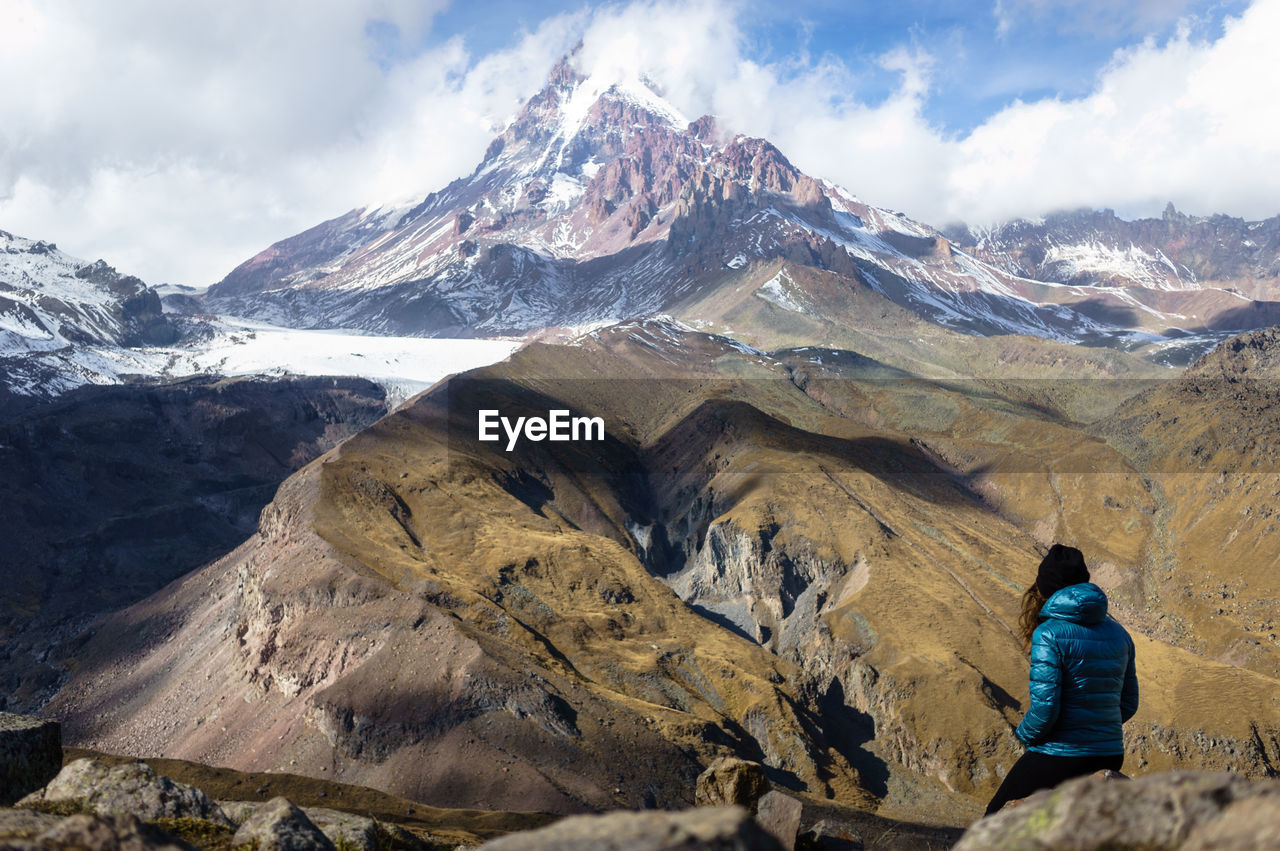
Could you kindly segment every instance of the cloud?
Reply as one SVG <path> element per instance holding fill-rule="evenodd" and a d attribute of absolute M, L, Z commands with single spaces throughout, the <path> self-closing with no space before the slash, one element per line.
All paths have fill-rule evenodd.
<path fill-rule="evenodd" d="M 501 50 L 476 58 L 459 39 L 428 38 L 443 0 L 359 0 L 338 4 L 230 0 L 204 5 L 125 0 L 106 5 L 60 0 L 0 0 L 0 79 L 39 82 L 0 87 L 0 228 L 56 242 L 87 259 L 99 256 L 151 282 L 210 283 L 265 245 L 355 207 L 396 198 L 418 197 L 473 169 L 490 139 L 541 84 L 553 62 L 581 37 L 583 69 L 612 75 L 646 73 L 686 115 L 717 114 L 729 129 L 770 138 L 803 170 L 844 185 L 869 202 L 901 210 L 925 222 L 986 222 L 1079 206 L 1110 206 L 1129 214 L 1156 214 L 1169 199 L 1186 211 L 1262 217 L 1278 213 L 1280 144 L 1280 66 L 1271 56 L 1280 25 L 1280 0 L 1258 0 L 1209 39 L 1185 27 L 1163 42 L 1149 40 L 1115 54 L 1084 97 L 1014 102 L 959 136 L 926 119 L 941 62 L 906 36 L 885 48 L 877 63 L 899 80 L 887 97 L 860 99 L 857 73 L 829 54 L 762 61 L 743 31 L 750 0 L 644 1 L 548 18 Z"/>
<path fill-rule="evenodd" d="M 619 13 L 598 13 L 586 42 L 596 55 L 649 61 L 646 70 L 666 87 L 668 96 L 689 116 L 714 113 L 733 130 L 768 137 L 803 170 L 844 185 L 871 203 L 889 206 L 936 225 L 959 220 L 977 224 L 1080 207 L 1112 207 L 1131 216 L 1157 214 L 1169 200 L 1186 211 L 1262 218 L 1280 213 L 1280 114 L 1270 106 L 1280 101 L 1280 63 L 1273 62 L 1274 44 L 1280 32 L 1280 0 L 1258 0 L 1238 17 L 1227 19 L 1216 39 L 1195 38 L 1188 23 L 1162 44 L 1150 39 L 1114 55 L 1085 97 L 1013 102 L 963 135 L 947 134 L 925 117 L 938 62 L 908 41 L 883 53 L 878 64 L 900 76 L 890 96 L 872 104 L 855 98 L 856 80 L 847 67 L 828 57 L 803 67 L 761 64 L 748 55 L 728 7 L 713 2 L 678 8 L 657 3 L 636 3 Z M 677 58 L 613 51 L 609 38 L 618 33 L 637 44 L 665 45 L 675 37 L 681 46 Z M 1098 3 L 1082 0 L 1066 4 L 1082 15 Z M 1133 15 L 1157 14 L 1156 3 L 1138 5 Z"/>
<path fill-rule="evenodd" d="M 581 26 L 572 15 L 552 18 L 505 50 L 476 61 L 459 40 L 446 41 L 407 59 L 402 55 L 424 39 L 444 0 L 367 0 L 329 4 L 227 0 L 205 4 L 122 0 L 110 3 L 0 1 L 0 145 L 0 228 L 55 241 L 72 254 L 100 257 L 151 282 L 211 283 L 264 245 L 363 204 L 424 193 L 471 169 L 494 133 L 541 80 Z"/>
<path fill-rule="evenodd" d="M 1280 31 L 1280 2 L 1263 0 L 1227 23 L 1216 41 L 1195 41 L 1185 27 L 1163 45 L 1150 41 L 1118 53 L 1100 75 L 1092 93 L 1078 99 L 1016 103 L 992 116 L 955 145 L 942 193 L 947 202 L 930 214 L 974 221 L 993 221 L 1015 215 L 1034 215 L 1062 208 L 1110 206 L 1134 214 L 1152 214 L 1170 200 L 1183 209 L 1201 213 L 1225 212 L 1255 219 L 1280 214 L 1280 177 L 1273 165 L 1280 159 L 1280 115 L 1271 106 L 1280 96 L 1280 67 L 1273 59 L 1275 37 Z"/>

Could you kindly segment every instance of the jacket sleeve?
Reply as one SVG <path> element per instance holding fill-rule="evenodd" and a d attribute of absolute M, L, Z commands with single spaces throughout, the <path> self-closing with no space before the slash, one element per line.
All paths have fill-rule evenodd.
<path fill-rule="evenodd" d="M 1062 678 L 1063 674 L 1060 655 L 1051 633 L 1044 629 L 1038 629 L 1033 635 L 1031 655 L 1029 691 L 1030 695 L 1030 707 L 1015 732 L 1018 738 L 1028 745 L 1038 744 L 1047 737 L 1059 716 Z"/>
<path fill-rule="evenodd" d="M 1129 720 L 1137 711 L 1139 704 L 1139 692 L 1135 661 L 1135 650 L 1133 642 L 1129 638 L 1129 653 L 1124 682 L 1122 689 L 1120 702 L 1122 723 Z"/>

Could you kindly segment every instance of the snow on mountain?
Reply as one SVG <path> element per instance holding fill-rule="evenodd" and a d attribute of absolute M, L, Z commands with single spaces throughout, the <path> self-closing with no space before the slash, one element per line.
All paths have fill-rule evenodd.
<path fill-rule="evenodd" d="M 86 345 L 0 358 L 4 370 L 0 386 L 22 396 L 51 397 L 86 384 L 118 384 L 131 380 L 171 380 L 200 375 L 235 376 L 342 376 L 366 378 L 384 387 L 392 406 L 422 391 L 449 375 L 500 361 L 521 346 L 514 340 L 412 338 L 367 335 L 356 332 L 289 329 L 256 322 L 208 318 L 201 323 L 200 332 L 177 344 L 134 348 L 109 345 Z"/>
<path fill-rule="evenodd" d="M 951 237 L 901 214 L 869 205 L 840 187 L 800 172 L 767 140 L 726 134 L 709 115 L 690 122 L 641 76 L 618 79 L 581 76 L 568 56 L 556 65 L 544 86 L 489 148 L 474 172 L 411 206 L 355 211 L 272 246 L 240 266 L 210 290 L 205 309 L 300 328 L 357 328 L 379 334 L 464 337 L 521 334 L 548 327 L 589 325 L 660 313 L 780 258 L 836 273 L 934 322 L 968 334 L 1028 334 L 1072 342 L 1131 346 L 1161 339 L 1165 331 L 1216 333 L 1270 318 L 1270 309 L 1245 316 L 1226 289 L 1208 287 L 1186 261 L 1142 238 L 1103 237 L 1088 223 L 1040 237 L 1032 222 Z"/>
<path fill-rule="evenodd" d="M 103 261 L 90 263 L 72 258 L 49 243 L 17 237 L 0 230 L 0 388 L 24 396 L 50 397 L 85 384 L 116 384 L 134 378 L 179 378 L 194 375 L 325 375 L 365 377 L 385 386 L 393 400 L 405 399 L 450 374 L 503 359 L 518 347 L 519 342 L 481 339 L 450 340 L 361 335 L 357 333 L 295 330 L 264 324 L 204 317 L 197 320 L 163 314 L 159 294 L 135 278 L 121 275 Z M 168 288 L 166 297 L 193 298 L 196 293 L 188 288 Z"/>
<path fill-rule="evenodd" d="M 1223 217 L 1195 221 L 1174 211 L 1157 223 L 1122 223 L 1110 212 L 1064 215 L 977 231 L 959 228 L 945 233 L 893 211 L 869 205 L 839 186 L 804 174 L 767 140 L 726 133 L 709 115 L 689 122 L 645 77 L 585 77 L 569 55 L 556 64 L 544 86 L 490 145 L 474 172 L 417 201 L 356 210 L 275 244 L 237 267 L 205 295 L 177 293 L 165 297 L 174 310 L 223 315 L 293 329 L 345 329 L 394 337 L 470 338 L 519 336 L 551 328 L 582 328 L 671 312 L 749 283 L 757 296 L 785 309 L 810 314 L 817 302 L 777 266 L 806 267 L 836 276 L 849 288 L 870 290 L 932 323 L 969 335 L 1029 335 L 1076 343 L 1133 347 L 1213 337 L 1280 321 L 1280 300 L 1269 299 L 1280 264 L 1280 226 L 1259 227 Z M 19 310 L 10 310 L 5 332 L 35 341 L 50 331 Z"/>
<path fill-rule="evenodd" d="M 68 256 L 51 243 L 22 238 L 0 230 L 0 389 L 27 395 L 52 395 L 81 384 L 117 380 L 123 375 L 146 371 L 140 346 L 170 344 L 180 336 L 174 320 L 163 313 L 159 295 L 136 278 L 121 274 L 101 260 L 91 263 Z"/>
<path fill-rule="evenodd" d="M 153 373 L 167 377 L 207 374 L 230 376 L 268 375 L 345 376 L 366 378 L 386 388 L 393 404 L 422 391 L 449 375 L 501 361 L 521 346 L 518 341 L 477 339 L 435 339 L 362 335 L 356 332 L 299 330 L 246 321 L 219 320 L 212 323 L 215 333 L 206 340 L 188 346 L 160 348 L 151 351 Z"/>
<path fill-rule="evenodd" d="M 1109 211 L 1057 215 L 980 230 L 941 230 L 863 201 L 843 187 L 804 174 L 767 140 L 726 133 L 709 115 L 690 122 L 644 77 L 583 77 L 567 56 L 487 151 L 475 170 L 422 200 L 358 209 L 271 246 L 235 269 L 206 293 L 170 287 L 163 298 L 172 315 L 161 312 L 159 293 L 99 262 L 76 261 L 49 244 L 0 233 L 0 352 L 5 386 L 20 393 L 48 395 L 82 383 L 197 374 L 338 374 L 368 377 L 405 396 L 452 372 L 502 359 L 517 346 L 509 339 L 549 329 L 558 334 L 673 313 L 697 325 L 730 303 L 741 290 L 804 321 L 859 321 L 829 300 L 831 292 L 865 292 L 870 310 L 887 300 L 932 323 L 969 335 L 1029 335 L 1073 343 L 1147 348 L 1162 358 L 1206 347 L 1227 334 L 1280 322 L 1280 218 L 1252 224 L 1227 217 L 1191 218 L 1170 209 L 1161 220 L 1122 221 Z"/>
<path fill-rule="evenodd" d="M 1227 216 L 1193 217 L 1180 213 L 1170 204 L 1161 218 L 1122 220 L 1112 210 L 1086 210 L 1058 213 L 1033 221 L 1019 220 L 988 228 L 948 230 L 948 236 L 1006 272 L 1038 280 L 1093 286 L 1127 287 L 1186 292 L 1232 288 L 1261 299 L 1280 299 L 1280 216 L 1254 223 Z"/>
<path fill-rule="evenodd" d="M 0 356 L 53 351 L 80 344 L 109 344 L 126 346 L 171 340 L 176 335 L 162 315 L 159 297 L 136 278 L 119 274 L 102 260 L 91 263 L 68 256 L 51 243 L 25 239 L 0 230 Z"/>
<path fill-rule="evenodd" d="M 1130 283 L 1166 290 L 1189 290 L 1198 288 L 1194 276 L 1184 279 L 1175 265 L 1158 249 L 1152 254 L 1130 243 L 1127 247 L 1110 246 L 1095 240 L 1071 245 L 1053 245 L 1046 254 L 1044 264 L 1054 269 L 1054 280 L 1073 280 L 1089 277 L 1105 280 L 1120 279 Z"/>

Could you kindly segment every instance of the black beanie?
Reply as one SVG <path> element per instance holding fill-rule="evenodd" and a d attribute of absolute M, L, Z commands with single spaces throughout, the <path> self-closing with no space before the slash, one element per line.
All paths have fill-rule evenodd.
<path fill-rule="evenodd" d="M 1036 584 L 1040 592 L 1046 599 L 1064 587 L 1089 581 L 1090 577 L 1083 555 L 1079 549 L 1054 543 L 1040 564 L 1037 577 Z"/>

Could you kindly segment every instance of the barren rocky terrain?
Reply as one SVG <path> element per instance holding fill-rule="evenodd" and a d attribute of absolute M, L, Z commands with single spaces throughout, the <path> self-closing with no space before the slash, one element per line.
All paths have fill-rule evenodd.
<path fill-rule="evenodd" d="M 1019 594 L 1033 576 L 1039 548 L 1056 539 L 1080 546 L 1138 644 L 1143 707 L 1125 732 L 1132 773 L 1191 766 L 1266 776 L 1280 757 L 1276 679 L 1255 613 L 1208 592 L 1242 575 L 1225 553 L 1240 535 L 1185 520 L 1243 508 L 1198 471 L 1197 487 L 1173 488 L 1160 470 L 1185 477 L 1185 444 L 1160 440 L 1159 419 L 1175 409 L 1153 395 L 1183 392 L 1181 382 L 920 380 L 849 351 L 764 352 L 665 320 L 610 328 L 566 346 L 531 345 L 505 363 L 458 378 L 367 429 L 289 478 L 263 513 L 257 534 L 237 550 L 102 623 L 47 711 L 63 719 L 72 742 L 121 753 L 150 753 L 255 771 L 282 771 L 359 783 L 438 806 L 573 811 L 687 804 L 694 776 L 717 755 L 735 754 L 763 761 L 773 782 L 798 794 L 915 821 L 967 824 L 1018 753 L 1012 732 L 1025 701 L 1026 661 L 1012 631 Z M 474 439 L 474 410 L 490 405 L 508 410 L 570 409 L 604 417 L 608 439 L 600 445 L 531 443 L 515 455 Z M 1266 402 L 1222 373 L 1274 357 L 1266 335 L 1229 346 L 1194 367 L 1188 381 L 1208 381 L 1212 410 L 1236 437 L 1213 445 L 1222 454 L 1263 441 L 1268 427 L 1228 408 Z M 1266 487 L 1269 471 L 1235 463 L 1235 495 Z M 1258 554 L 1269 552 L 1266 517 L 1244 516 Z M 1239 711 L 1220 711 L 1224 692 Z M 1069 413 L 1095 411 L 1091 425 Z"/>
<path fill-rule="evenodd" d="M 98 616 L 135 602 L 234 547 L 254 531 L 259 513 L 283 478 L 386 412 L 383 389 L 361 379 L 225 380 L 202 378 L 167 384 L 79 388 L 52 401 L 17 399 L 0 417 L 0 475 L 6 483 L 5 511 L 0 512 L 0 569 L 7 583 L 0 605 L 0 710 L 20 711 L 41 706 L 56 689 L 75 654 L 76 641 Z"/>

